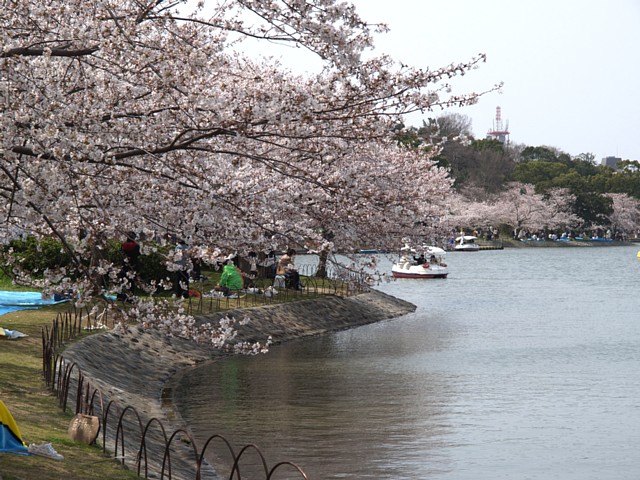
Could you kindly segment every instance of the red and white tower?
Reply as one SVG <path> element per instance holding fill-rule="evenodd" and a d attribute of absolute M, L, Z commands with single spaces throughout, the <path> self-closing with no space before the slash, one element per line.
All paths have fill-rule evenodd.
<path fill-rule="evenodd" d="M 493 124 L 493 128 L 488 131 L 486 138 L 490 139 L 494 139 L 506 144 L 509 144 L 509 140 L 508 121 L 503 127 L 501 116 L 501 107 L 497 105 L 496 110 L 496 116 Z"/>

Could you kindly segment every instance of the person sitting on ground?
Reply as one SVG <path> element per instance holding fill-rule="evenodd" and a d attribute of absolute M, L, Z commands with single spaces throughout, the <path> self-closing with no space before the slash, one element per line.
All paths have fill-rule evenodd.
<path fill-rule="evenodd" d="M 276 269 L 276 275 L 274 281 L 274 287 L 279 288 L 286 287 L 286 279 L 285 275 L 287 270 L 287 266 L 293 262 L 293 257 L 295 254 L 295 250 L 291 249 L 288 249 L 285 254 L 282 255 L 278 261 Z"/>
<path fill-rule="evenodd" d="M 285 286 L 289 289 L 302 290 L 302 287 L 300 283 L 300 277 L 296 267 L 292 264 L 290 264 L 286 267 L 285 274 Z"/>
<path fill-rule="evenodd" d="M 224 267 L 219 283 L 213 288 L 217 291 L 223 292 L 224 296 L 230 296 L 234 292 L 240 291 L 243 287 L 243 278 L 239 270 L 234 264 L 232 260 L 228 260 Z"/>
<path fill-rule="evenodd" d="M 276 271 L 276 275 L 284 275 L 286 271 L 287 266 L 292 263 L 293 259 L 292 259 L 294 251 L 291 248 L 282 255 L 278 261 Z"/>

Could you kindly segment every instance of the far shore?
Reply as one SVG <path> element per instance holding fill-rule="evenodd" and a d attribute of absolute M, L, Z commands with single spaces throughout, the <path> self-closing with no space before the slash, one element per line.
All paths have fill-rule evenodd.
<path fill-rule="evenodd" d="M 483 240 L 479 239 L 477 243 L 482 246 L 485 245 L 501 245 L 505 248 L 542 248 L 546 247 L 550 248 L 581 247 L 608 247 L 621 246 L 640 245 L 640 239 L 629 241 L 613 241 L 593 240 L 571 240 L 567 241 L 555 240 L 526 240 L 524 241 L 512 239 L 504 240 Z"/>

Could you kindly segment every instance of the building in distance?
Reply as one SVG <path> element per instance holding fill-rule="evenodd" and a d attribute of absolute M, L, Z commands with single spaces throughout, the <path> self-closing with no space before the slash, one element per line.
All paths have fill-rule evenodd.
<path fill-rule="evenodd" d="M 618 163 L 622 160 L 622 158 L 611 156 L 607 156 L 602 159 L 601 164 L 612 168 L 617 169 L 618 167 L 617 168 Z"/>

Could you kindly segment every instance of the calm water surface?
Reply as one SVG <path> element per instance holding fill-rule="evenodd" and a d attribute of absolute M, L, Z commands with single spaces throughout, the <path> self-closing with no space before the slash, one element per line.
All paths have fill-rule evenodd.
<path fill-rule="evenodd" d="M 382 479 L 494 480 L 498 479 L 633 480 L 640 478 L 640 318 L 638 294 L 640 262 L 633 247 L 514 249 L 448 255 L 451 274 L 447 280 L 401 280 L 378 287 L 382 291 L 407 300 L 419 306 L 414 314 L 364 327 L 275 347 L 267 355 L 235 358 L 195 369 L 183 380 L 179 410 L 201 442 L 213 434 L 224 434 L 237 448 L 253 442 L 261 448 L 270 465 L 286 460 L 299 464 L 311 479 Z"/>

